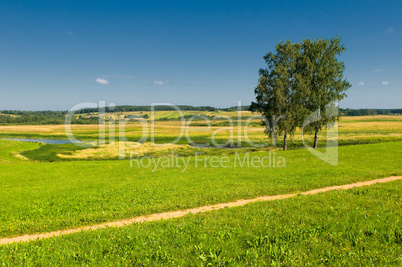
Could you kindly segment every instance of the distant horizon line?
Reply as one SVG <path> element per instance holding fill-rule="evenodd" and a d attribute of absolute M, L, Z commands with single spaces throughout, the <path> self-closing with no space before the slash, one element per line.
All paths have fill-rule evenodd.
<path fill-rule="evenodd" d="M 69 109 L 1 109 L 0 112 L 5 111 L 19 111 L 30 112 L 49 111 L 58 111 L 62 112 L 65 111 L 69 111 Z M 221 107 L 217 107 L 208 105 L 196 105 L 180 104 L 174 105 L 178 107 L 182 107 L 187 106 L 185 107 L 201 108 L 206 107 L 204 108 L 223 109 L 232 109 L 238 107 L 238 106 Z M 339 106 L 340 109 L 361 110 L 395 110 L 402 109 L 402 107 L 385 108 L 381 108 L 367 107 L 361 108 L 341 107 Z M 120 105 L 116 105 L 113 107 L 120 107 L 124 106 L 135 107 L 147 107 L 156 106 L 154 107 L 161 106 L 170 106 L 168 105 L 138 105 L 122 104 Z M 242 105 L 239 107 L 247 107 L 251 105 L 249 105 Z M 77 110 L 88 109 L 92 109 L 90 108 L 82 108 Z M 126 111 L 129 112 L 136 112 L 134 111 Z M 115 111 L 118 112 L 122 112 L 120 111 Z"/>

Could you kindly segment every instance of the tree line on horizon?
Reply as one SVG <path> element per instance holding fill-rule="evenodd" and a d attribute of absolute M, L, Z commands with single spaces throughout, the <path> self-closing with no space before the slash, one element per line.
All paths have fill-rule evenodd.
<path fill-rule="evenodd" d="M 176 109 L 172 106 L 165 105 L 153 106 L 119 105 L 114 107 L 105 107 L 105 112 L 109 113 L 128 112 L 149 112 L 153 109 L 155 111 L 176 111 Z M 54 111 L 50 110 L 36 111 L 10 110 L 1 110 L 0 114 L 16 115 L 23 116 L 33 115 L 36 116 L 40 115 L 53 116 L 62 116 L 66 115 L 69 111 Z M 227 108 L 218 108 L 210 106 L 201 106 L 181 105 L 177 105 L 178 108 L 183 111 L 209 111 L 213 112 L 224 111 L 238 111 L 239 107 L 235 106 Z M 83 108 L 73 112 L 77 114 L 98 113 L 100 108 Z M 247 111 L 249 108 L 248 104 L 240 107 L 241 111 Z"/>
<path fill-rule="evenodd" d="M 377 115 L 387 115 L 402 114 L 402 109 L 361 109 L 343 108 L 339 108 L 339 111 L 345 116 L 354 116 Z M 69 111 L 53 110 L 31 111 L 19 110 L 0 110 L 0 116 L 4 116 L 11 115 L 27 117 L 32 116 L 41 116 L 64 117 Z M 177 107 L 185 107 L 184 111 L 204 111 L 219 112 L 217 111 L 231 112 L 238 111 L 239 107 L 235 106 L 227 108 L 218 108 L 210 106 L 200 106 L 180 105 Z M 104 110 L 108 113 L 128 112 L 139 111 L 151 111 L 151 106 L 136 106 L 122 105 L 116 107 L 113 112 L 109 109 Z M 89 109 L 81 109 L 75 112 L 75 114 L 97 113 L 99 110 L 95 108 Z M 155 111 L 175 111 L 175 109 L 170 106 L 156 106 Z M 249 105 L 244 105 L 240 107 L 240 111 L 249 111 L 251 106 Z"/>
<path fill-rule="evenodd" d="M 64 124 L 67 111 L 31 111 L 9 110 L 0 111 L 0 125 L 13 124 L 17 125 L 44 124 Z M 340 108 L 339 111 L 343 116 L 355 116 L 378 115 L 395 115 L 402 114 L 402 109 L 344 109 Z M 83 116 L 80 116 L 72 121 L 73 124 L 97 124 L 99 119 L 96 117 L 92 117 L 86 118 Z M 238 107 L 233 107 L 232 108 L 222 109 L 218 110 L 225 111 L 236 111 Z M 159 118 L 160 121 L 167 120 L 179 120 L 183 118 L 178 117 L 176 118 L 171 118 L 167 119 Z M 249 110 L 249 106 L 242 106 L 241 109 L 243 111 Z M 184 119 L 188 119 L 188 116 L 184 116 Z M 85 114 L 84 112 L 79 114 Z M 207 111 L 205 110 L 199 110 L 202 111 Z M 211 119 L 210 115 L 208 118 Z"/>

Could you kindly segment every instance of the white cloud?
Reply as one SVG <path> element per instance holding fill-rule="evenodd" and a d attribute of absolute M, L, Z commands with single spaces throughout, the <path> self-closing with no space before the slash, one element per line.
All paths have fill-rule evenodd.
<path fill-rule="evenodd" d="M 366 83 L 362 82 L 359 82 L 358 85 L 360 86 L 362 86 Z"/>
<path fill-rule="evenodd" d="M 374 70 L 371 72 L 376 73 L 381 72 L 386 70 L 384 69 L 378 69 Z"/>
<path fill-rule="evenodd" d="M 109 84 L 109 83 L 106 79 L 98 78 L 94 81 L 97 83 L 104 85 Z"/>
<path fill-rule="evenodd" d="M 167 83 L 168 82 L 160 81 L 153 81 L 153 84 L 158 85 L 166 85 Z"/>
<path fill-rule="evenodd" d="M 389 83 L 389 81 L 384 81 L 380 84 L 384 85 L 388 85 Z"/>
<path fill-rule="evenodd" d="M 384 32 L 389 33 L 393 33 L 394 32 L 394 28 L 392 27 L 389 28 Z"/>

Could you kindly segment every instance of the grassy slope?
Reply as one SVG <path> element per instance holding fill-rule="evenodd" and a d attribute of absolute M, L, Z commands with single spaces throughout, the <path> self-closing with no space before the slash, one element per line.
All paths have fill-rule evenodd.
<path fill-rule="evenodd" d="M 40 144 L 36 143 L 18 142 L 6 140 L 0 140 L 0 164 L 15 163 L 21 162 L 21 159 L 15 156 L 15 154 L 20 154 L 24 151 L 32 150 L 36 149 L 40 147 Z"/>
<path fill-rule="evenodd" d="M 400 204 L 402 200 L 402 181 L 396 181 L 390 183 L 342 191 L 336 191 L 310 196 L 303 196 L 270 202 L 253 203 L 246 206 L 188 216 L 178 219 L 133 225 L 117 229 L 111 228 L 20 244 L 14 244 L 0 247 L 0 261 L 8 265 L 88 265 L 95 266 L 138 265 L 200 266 L 209 264 L 214 266 L 265 265 L 303 266 L 307 265 L 362 266 L 375 265 L 396 266 L 402 264 L 402 228 Z"/>
<path fill-rule="evenodd" d="M 174 210 L 259 196 L 301 191 L 333 185 L 344 184 L 394 175 L 402 175 L 401 156 L 402 142 L 354 146 L 340 148 L 340 162 L 336 168 L 321 161 L 304 150 L 277 152 L 276 157 L 284 156 L 286 160 L 286 168 L 255 168 L 251 167 L 237 168 L 205 168 L 199 165 L 196 169 L 193 160 L 187 172 L 181 172 L 182 168 L 169 168 L 151 172 L 153 166 L 146 168 L 130 168 L 129 161 L 71 162 L 8 164 L 1 164 L 0 181 L 3 190 L 0 196 L 0 236 L 6 236 L 62 229 L 164 211 Z M 265 152 L 250 155 L 267 156 Z"/>
<path fill-rule="evenodd" d="M 51 162 L 56 161 L 60 161 L 65 160 L 57 156 L 57 154 L 63 154 L 70 155 L 74 153 L 76 151 L 86 149 L 81 147 L 80 147 L 72 143 L 67 143 L 69 144 L 44 144 L 37 148 L 37 149 L 25 151 L 20 154 L 22 155 L 29 159 L 40 161 L 47 161 Z"/>
<path fill-rule="evenodd" d="M 154 146 L 149 142 L 139 146 L 135 143 L 125 142 L 119 143 L 107 144 L 103 146 L 95 146 L 88 148 L 82 148 L 70 143 L 68 144 L 48 144 L 39 146 L 37 149 L 24 151 L 19 154 L 31 160 L 48 162 L 61 161 L 92 160 L 115 160 L 119 159 L 120 152 L 119 149 L 124 149 L 123 155 L 127 158 L 130 158 L 130 153 L 134 153 L 140 157 L 166 157 L 177 156 L 181 157 L 194 156 L 195 153 L 206 155 L 227 155 L 239 153 L 254 152 L 260 151 L 261 152 L 276 151 L 279 149 L 267 148 L 269 147 L 259 148 L 239 148 L 233 149 L 208 147 L 204 148 L 198 148 L 187 145 L 173 145 L 167 144 Z"/>

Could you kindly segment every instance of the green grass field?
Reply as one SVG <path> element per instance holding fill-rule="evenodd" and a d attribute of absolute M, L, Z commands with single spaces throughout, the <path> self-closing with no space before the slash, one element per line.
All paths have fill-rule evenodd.
<path fill-rule="evenodd" d="M 108 147 L 93 147 L 95 155 L 72 144 L 62 145 L 49 145 L 0 140 L 0 238 L 74 228 L 150 214 L 183 209 L 262 196 L 301 192 L 318 188 L 402 175 L 402 120 L 397 116 L 345 117 L 339 125 L 339 160 L 338 166 L 332 166 L 320 160 L 305 149 L 284 151 L 261 148 L 226 149 L 216 148 L 199 149 L 186 146 L 174 146 L 173 151 L 181 151 L 180 157 L 169 157 L 170 149 L 149 148 L 136 160 L 116 160 L 115 151 Z M 106 229 L 75 234 L 33 242 L 0 246 L 0 263 L 5 265 L 161 265 L 263 265 L 401 265 L 402 231 L 400 206 L 402 194 L 401 181 L 392 183 L 271 202 L 250 204 L 246 206 L 184 217 L 179 219 L 134 225 L 117 229 Z M 0 126 L 0 137 L 24 137 L 63 138 L 64 126 L 30 126 Z M 157 141 L 162 143 L 173 138 L 179 128 L 176 121 L 167 121 L 156 127 Z M 96 139 L 98 128 L 92 125 L 76 125 L 75 132 L 86 140 Z M 271 166 L 263 167 L 249 165 L 239 166 L 246 156 L 258 159 L 264 158 L 271 162 Z M 193 126 L 194 140 L 209 141 L 207 127 Z M 254 127 L 249 136 L 258 143 L 267 143 L 267 138 L 259 127 Z M 126 135 L 130 138 L 138 137 L 139 127 L 133 124 L 127 127 Z M 227 158 L 228 164 L 221 166 L 212 159 Z M 228 136 L 229 130 L 222 130 L 219 137 L 223 142 Z M 293 139 L 295 146 L 301 145 L 297 133 Z M 169 164 L 164 166 L 155 164 L 158 160 Z"/>
<path fill-rule="evenodd" d="M 402 228 L 400 203 L 402 202 L 402 181 L 396 181 L 390 183 L 342 191 L 337 191 L 310 196 L 304 196 L 270 202 L 255 203 L 245 206 L 183 217 L 178 219 L 133 225 L 117 229 L 112 228 L 75 234 L 26 243 L 8 245 L 0 247 L 0 261 L 5 265 L 52 265 L 67 266 L 76 265 L 129 266 L 158 265 L 181 266 L 236 266 L 240 265 L 273 266 L 367 266 L 371 265 L 392 266 L 402 265 Z"/>
<path fill-rule="evenodd" d="M 338 166 L 332 166 L 316 158 L 305 150 L 283 151 L 274 152 L 277 159 L 282 155 L 286 161 L 286 168 L 260 168 L 249 166 L 231 166 L 214 168 L 210 165 L 205 166 L 198 161 L 196 166 L 195 157 L 179 158 L 181 160 L 190 160 L 187 170 L 182 173 L 183 167 L 172 167 L 162 168 L 152 172 L 156 165 L 138 168 L 135 160 L 131 169 L 129 160 L 111 161 L 34 162 L 18 160 L 19 164 L 3 164 L 0 176 L 3 192 L 0 196 L 0 237 L 63 229 L 141 215 L 230 201 L 242 198 L 251 198 L 256 196 L 303 191 L 327 186 L 344 184 L 394 175 L 401 175 L 401 154 L 402 142 L 340 147 L 340 161 Z M 257 157 L 269 156 L 268 152 L 250 153 Z M 234 163 L 236 155 L 228 155 L 229 159 Z"/>

